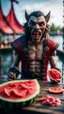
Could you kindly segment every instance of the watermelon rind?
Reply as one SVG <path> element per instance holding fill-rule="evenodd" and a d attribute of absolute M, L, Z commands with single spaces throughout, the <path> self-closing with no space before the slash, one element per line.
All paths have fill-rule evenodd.
<path fill-rule="evenodd" d="M 40 85 L 37 79 L 33 79 L 35 82 L 37 86 L 37 88 L 34 94 L 28 98 L 22 99 L 20 98 L 16 100 L 12 100 L 9 98 L 5 98 L 1 96 L 0 97 L 0 102 L 2 106 L 6 109 L 6 108 L 8 109 L 12 109 L 16 108 L 14 109 L 21 108 L 22 108 L 29 105 L 33 103 L 39 95 L 40 91 Z M 17 82 L 19 82 L 17 81 L 19 80 L 13 80 L 15 81 L 9 81 L 2 84 L 0 84 L 0 87 L 7 84 Z M 24 82 L 29 80 L 20 80 L 19 81 L 20 82 L 23 82 L 24 81 Z"/>

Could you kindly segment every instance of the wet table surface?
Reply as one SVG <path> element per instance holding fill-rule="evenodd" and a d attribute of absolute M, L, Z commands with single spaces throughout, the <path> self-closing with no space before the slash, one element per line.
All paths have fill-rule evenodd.
<path fill-rule="evenodd" d="M 17 111 L 17 110 L 14 112 L 11 113 L 16 114 L 27 114 L 25 113 L 30 114 L 64 114 L 64 92 L 59 94 L 53 94 L 48 91 L 49 88 L 52 87 L 62 87 L 63 89 L 64 85 L 64 84 L 60 83 L 61 84 L 53 84 L 50 82 L 44 82 L 40 81 L 39 84 L 40 82 L 40 87 L 41 87 L 39 96 L 34 102 L 34 103 L 29 106 L 25 107 L 20 110 Z M 40 101 L 38 101 L 38 98 L 43 96 L 47 96 L 45 95 L 49 95 L 60 98 L 62 101 L 61 105 L 57 107 L 50 106 L 42 105 Z M 2 112 L 2 109 L 1 110 Z M 9 114 L 9 113 L 8 112 L 8 114 Z"/>

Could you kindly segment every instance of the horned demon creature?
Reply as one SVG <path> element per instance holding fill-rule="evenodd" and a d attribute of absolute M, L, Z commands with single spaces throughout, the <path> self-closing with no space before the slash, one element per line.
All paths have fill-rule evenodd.
<path fill-rule="evenodd" d="M 20 72 L 18 68 L 20 62 L 22 63 L 21 66 L 21 78 L 24 79 L 31 79 L 36 78 L 44 81 L 48 81 L 47 73 L 48 67 L 48 63 L 50 63 L 51 68 L 53 68 L 58 69 L 56 59 L 56 50 L 59 44 L 56 42 L 55 42 L 50 38 L 49 33 L 49 27 L 48 23 L 50 18 L 50 11 L 46 16 L 40 11 L 35 11 L 30 14 L 31 15 L 29 15 L 26 10 L 25 13 L 26 23 L 24 25 L 25 30 L 24 34 L 20 37 L 16 39 L 12 42 L 11 43 L 12 48 L 15 50 L 15 54 L 13 62 L 9 70 L 8 75 L 8 80 L 11 80 L 16 79 Z"/>

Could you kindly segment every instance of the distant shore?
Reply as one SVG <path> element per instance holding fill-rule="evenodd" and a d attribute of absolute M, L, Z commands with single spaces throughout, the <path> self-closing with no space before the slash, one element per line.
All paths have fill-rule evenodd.
<path fill-rule="evenodd" d="M 49 34 L 52 35 L 62 35 L 63 36 L 64 35 L 63 32 L 54 32 L 50 31 Z"/>

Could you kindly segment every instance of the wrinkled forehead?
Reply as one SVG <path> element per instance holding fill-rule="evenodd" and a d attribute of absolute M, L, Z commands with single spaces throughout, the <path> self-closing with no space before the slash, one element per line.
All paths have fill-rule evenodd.
<path fill-rule="evenodd" d="M 46 22 L 45 18 L 43 17 L 45 16 L 38 16 L 40 17 L 32 16 L 29 18 L 29 23 L 30 21 L 37 22 Z"/>

